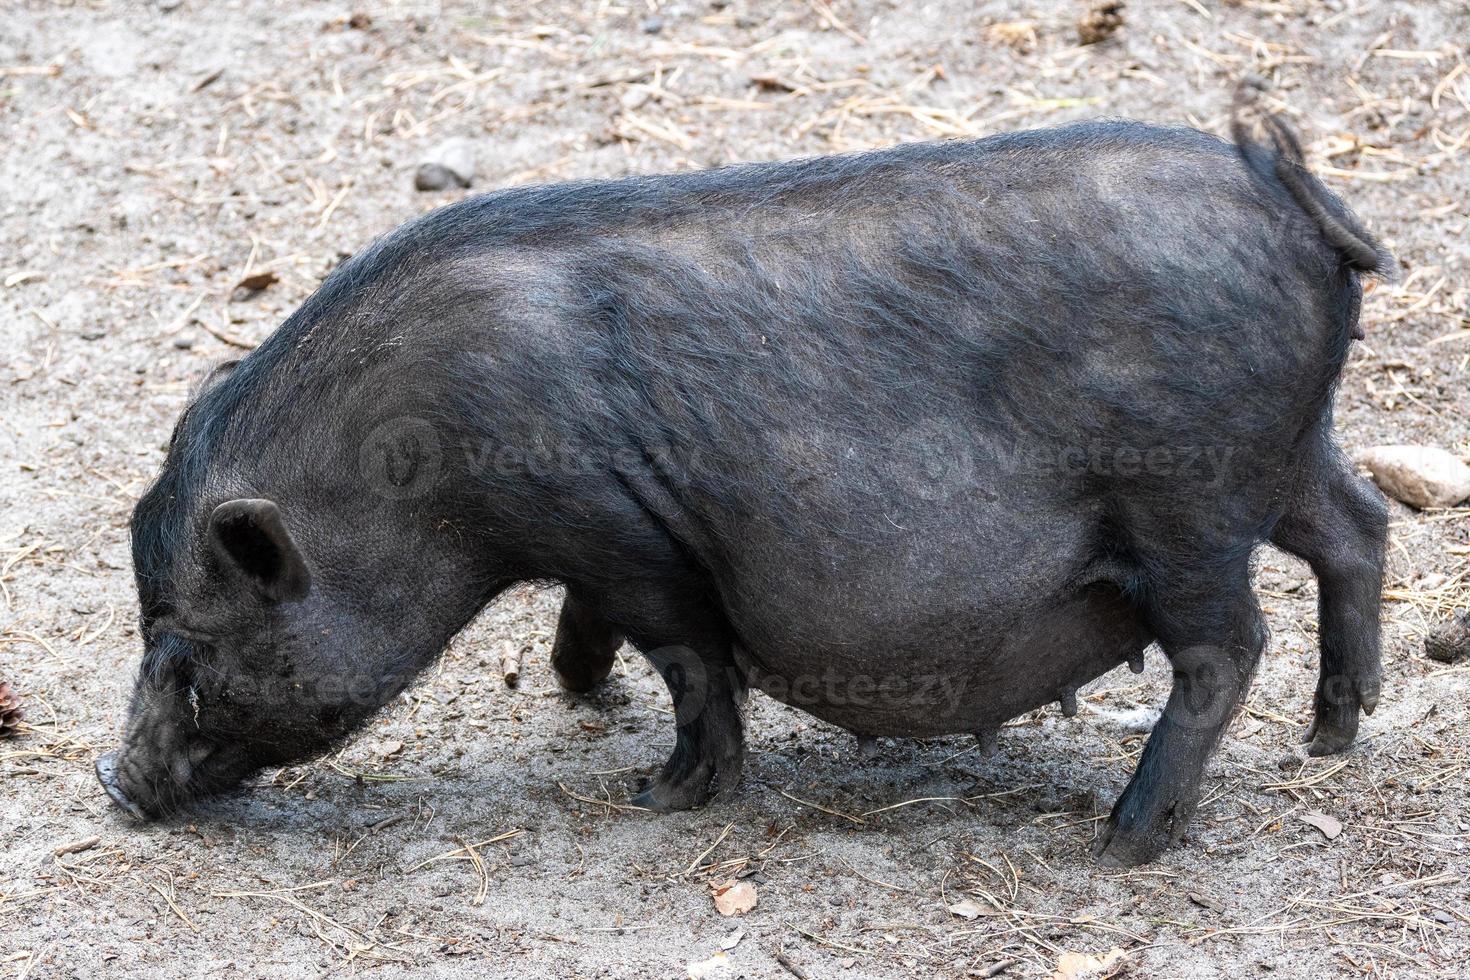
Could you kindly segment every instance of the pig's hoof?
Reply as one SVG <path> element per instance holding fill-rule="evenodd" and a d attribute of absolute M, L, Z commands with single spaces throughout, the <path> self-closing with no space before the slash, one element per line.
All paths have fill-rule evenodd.
<path fill-rule="evenodd" d="M 711 786 L 713 779 L 712 767 L 700 765 L 692 771 L 677 778 L 668 778 L 663 774 L 656 778 L 641 792 L 632 799 L 632 805 L 656 812 L 665 813 L 695 808 L 707 802 L 713 794 Z"/>
<path fill-rule="evenodd" d="M 731 701 L 729 716 L 733 724 L 716 724 L 712 721 L 723 712 L 711 711 L 702 716 L 695 735 L 682 728 L 676 738 L 675 752 L 650 784 L 631 801 L 633 805 L 657 812 L 670 812 L 698 807 L 717 795 L 723 797 L 731 794 L 740 780 L 744 758 L 744 744 L 738 716 Z"/>
<path fill-rule="evenodd" d="M 1358 723 L 1357 714 L 1332 721 L 1320 716 L 1315 719 L 1301 741 L 1308 745 L 1307 754 L 1314 757 L 1337 754 L 1346 750 L 1355 740 Z"/>
<path fill-rule="evenodd" d="M 570 647 L 559 635 L 550 660 L 554 676 L 559 686 L 568 693 L 582 695 L 592 692 L 609 677 L 614 663 L 613 652 L 595 651 L 589 653 Z"/>
<path fill-rule="evenodd" d="M 559 687 L 565 692 L 576 695 L 585 695 L 596 689 L 605 679 L 607 675 L 595 676 L 584 674 L 573 674 L 565 673 L 560 670 L 554 670 L 554 675 Z"/>
<path fill-rule="evenodd" d="M 632 799 L 632 805 L 656 812 L 664 813 L 696 808 L 716 797 L 728 797 L 738 783 L 743 766 L 743 744 L 736 744 L 711 759 L 705 759 L 688 766 L 676 766 L 672 759 L 646 788 Z"/>
<path fill-rule="evenodd" d="M 1320 685 L 1316 696 L 1314 719 L 1302 742 L 1308 744 L 1307 753 L 1314 757 L 1341 753 L 1353 744 L 1359 728 L 1360 713 L 1371 714 L 1377 706 L 1380 688 L 1380 678 L 1374 674 L 1355 679 L 1340 679 L 1334 692 L 1331 682 Z"/>
<path fill-rule="evenodd" d="M 1163 806 L 1134 806 L 1126 790 L 1106 822 L 1098 839 L 1093 846 L 1093 855 L 1098 864 L 1104 868 L 1119 869 L 1137 866 L 1154 860 L 1168 848 L 1181 840 L 1192 809 L 1175 801 Z"/>
<path fill-rule="evenodd" d="M 590 692 L 608 677 L 614 665 L 617 652 L 625 640 L 622 632 L 604 619 L 590 606 L 570 592 L 564 601 L 549 661 L 559 685 L 572 694 L 584 694 Z"/>
<path fill-rule="evenodd" d="M 1169 845 L 1171 838 L 1167 830 L 1155 829 L 1143 830 L 1119 827 L 1110 820 L 1093 849 L 1094 858 L 1101 867 L 1112 869 L 1129 868 L 1150 862 L 1159 856 Z"/>

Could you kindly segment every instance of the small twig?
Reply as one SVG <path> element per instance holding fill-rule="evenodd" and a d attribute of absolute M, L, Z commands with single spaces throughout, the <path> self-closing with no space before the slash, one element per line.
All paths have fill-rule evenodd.
<path fill-rule="evenodd" d="M 78 853 L 89 850 L 96 846 L 102 839 L 98 836 L 93 836 L 59 846 L 53 850 L 53 855 L 57 857 Z"/>
<path fill-rule="evenodd" d="M 733 829 L 734 823 L 732 822 L 727 824 L 714 842 L 706 849 L 698 855 L 681 874 L 686 877 L 691 874 L 697 869 L 701 862 L 717 849 Z"/>
<path fill-rule="evenodd" d="M 430 858 L 408 869 L 405 873 L 411 873 L 438 861 L 465 858 L 467 849 L 472 846 L 461 840 L 462 846 L 456 849 Z M 521 829 L 515 829 L 491 838 L 473 843 L 473 847 L 478 848 L 512 838 L 525 832 Z"/>
<path fill-rule="evenodd" d="M 245 350 L 253 350 L 257 345 L 234 336 L 216 327 L 202 319 L 198 321 L 201 328 L 225 344 Z"/>
<path fill-rule="evenodd" d="M 866 825 L 867 821 L 860 817 L 834 810 L 816 803 L 800 799 L 778 788 L 778 793 L 788 799 L 801 805 L 809 807 L 849 821 L 858 825 Z"/>
<path fill-rule="evenodd" d="M 775 957 L 778 963 L 799 980 L 808 980 L 808 976 L 799 966 L 795 964 L 783 950 L 779 950 L 775 953 Z"/>
<path fill-rule="evenodd" d="M 461 841 L 464 850 L 468 855 L 480 879 L 479 887 L 472 903 L 477 906 L 482 905 L 487 897 L 489 884 L 489 873 L 484 861 L 473 845 L 465 841 Z"/>
<path fill-rule="evenodd" d="M 576 794 L 559 781 L 557 786 L 567 795 L 577 801 L 593 805 L 603 806 L 619 810 L 647 812 L 647 808 L 628 804 L 621 804 L 615 803 L 610 800 L 601 800 Z"/>
<path fill-rule="evenodd" d="M 502 644 L 499 662 L 505 685 L 509 688 L 517 688 L 524 658 L 524 647 L 506 639 Z"/>
<path fill-rule="evenodd" d="M 199 928 L 189 918 L 176 903 L 169 893 L 157 884 L 149 882 L 150 886 L 162 897 L 169 907 L 188 928 L 196 934 L 200 932 Z"/>

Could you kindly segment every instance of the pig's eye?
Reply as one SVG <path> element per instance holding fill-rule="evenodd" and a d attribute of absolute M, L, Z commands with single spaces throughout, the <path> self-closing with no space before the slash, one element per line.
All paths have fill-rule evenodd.
<path fill-rule="evenodd" d="M 187 670 L 194 653 L 189 641 L 171 632 L 160 632 L 144 653 L 143 670 L 152 682 L 157 683 L 165 679 L 168 674 L 180 675 Z"/>
<path fill-rule="evenodd" d="M 206 647 L 212 645 L 215 639 L 213 635 L 200 630 L 185 626 L 174 624 L 169 627 L 170 632 L 191 644 L 200 647 Z"/>

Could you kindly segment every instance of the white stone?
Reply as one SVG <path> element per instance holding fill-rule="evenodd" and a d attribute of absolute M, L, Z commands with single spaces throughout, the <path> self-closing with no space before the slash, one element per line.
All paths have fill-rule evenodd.
<path fill-rule="evenodd" d="M 415 184 L 421 190 L 440 190 L 454 183 L 462 187 L 471 187 L 475 174 L 475 146 L 470 140 L 454 138 L 441 142 L 428 152 L 422 160 L 416 173 Z"/>
<path fill-rule="evenodd" d="M 1456 455 L 1440 448 L 1406 445 L 1386 445 L 1363 450 L 1354 456 L 1356 463 L 1368 470 L 1376 484 L 1387 494 L 1417 508 L 1452 506 L 1470 497 L 1470 467 Z"/>

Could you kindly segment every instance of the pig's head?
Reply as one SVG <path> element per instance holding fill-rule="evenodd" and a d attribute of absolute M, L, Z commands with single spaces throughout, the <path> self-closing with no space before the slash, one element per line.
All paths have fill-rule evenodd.
<path fill-rule="evenodd" d="M 157 817 L 199 798 L 223 792 L 257 771 L 318 756 L 355 730 L 405 687 L 500 586 L 479 573 L 454 524 L 441 518 L 432 498 L 376 494 L 360 480 L 353 421 L 254 428 L 229 421 L 243 399 L 212 391 L 181 420 L 161 476 L 135 508 L 131 529 L 144 656 L 133 690 L 122 745 L 98 760 L 97 775 L 113 801 L 137 817 Z"/>

